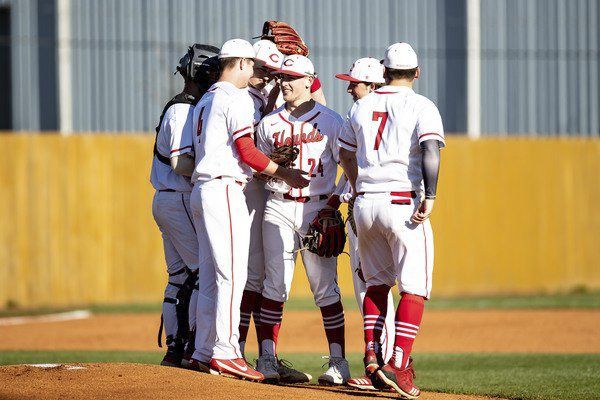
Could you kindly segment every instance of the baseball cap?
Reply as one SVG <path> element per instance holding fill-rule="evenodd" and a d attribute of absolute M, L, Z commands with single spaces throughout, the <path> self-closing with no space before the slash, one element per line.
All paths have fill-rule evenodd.
<path fill-rule="evenodd" d="M 219 53 L 218 57 L 219 59 L 226 58 L 231 58 L 235 57 L 244 58 L 249 58 L 253 59 L 255 57 L 255 53 L 254 49 L 251 44 L 247 41 L 242 39 L 232 39 L 225 42 L 222 46 Z"/>
<path fill-rule="evenodd" d="M 289 55 L 284 58 L 280 68 L 275 70 L 273 73 L 279 74 L 283 74 L 301 77 L 306 76 L 315 76 L 314 66 L 312 62 L 306 57 L 298 54 L 292 54 L 294 55 Z"/>
<path fill-rule="evenodd" d="M 386 50 L 383 65 L 388 68 L 404 70 L 405 69 L 413 69 L 418 67 L 418 63 L 417 56 L 410 44 L 403 42 L 395 43 L 389 46 Z"/>
<path fill-rule="evenodd" d="M 336 74 L 335 77 L 339 79 L 354 82 L 384 83 L 386 82 L 383 76 L 384 68 L 379 60 L 368 57 L 366 58 L 361 58 L 354 62 L 354 63 L 350 69 L 348 74 Z"/>
<path fill-rule="evenodd" d="M 281 63 L 284 57 L 282 53 L 277 49 L 276 45 L 272 41 L 266 40 L 261 40 L 254 43 L 253 47 L 255 51 L 255 60 L 260 61 L 268 68 L 273 69 L 277 69 L 281 67 Z"/>

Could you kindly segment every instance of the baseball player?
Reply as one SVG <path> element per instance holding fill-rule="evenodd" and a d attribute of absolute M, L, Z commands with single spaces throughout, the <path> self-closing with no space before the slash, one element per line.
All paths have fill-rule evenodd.
<path fill-rule="evenodd" d="M 282 146 L 289 145 L 297 147 L 299 152 L 295 165 L 309 174 L 310 182 L 309 187 L 296 189 L 270 180 L 267 185 L 271 192 L 265 207 L 263 226 L 263 238 L 265 261 L 265 276 L 261 314 L 261 343 L 257 369 L 264 374 L 266 381 L 277 382 L 280 378 L 277 371 L 277 340 L 282 318 L 284 303 L 288 298 L 294 270 L 296 254 L 311 222 L 319 211 L 325 207 L 334 189 L 337 169 L 338 152 L 337 139 L 343 120 L 338 114 L 311 99 L 310 89 L 315 75 L 314 66 L 308 58 L 300 55 L 285 56 L 281 69 L 276 72 L 280 75 L 280 88 L 286 103 L 261 120 L 257 130 L 257 142 L 260 149 L 267 154 Z M 344 351 L 344 314 L 337 279 L 337 259 L 325 258 L 309 252 L 303 252 L 302 257 L 316 304 L 320 307 L 330 351 L 329 368 L 319 379 L 320 384 L 344 384 L 349 378 L 349 370 Z"/>
<path fill-rule="evenodd" d="M 362 58 L 355 61 L 347 74 L 335 74 L 336 78 L 348 82 L 347 91 L 352 97 L 355 102 L 373 92 L 385 83 L 383 75 L 384 68 L 380 61 L 374 58 Z M 354 228 L 348 218 L 347 225 L 347 233 L 349 244 L 350 261 L 355 295 L 361 314 L 363 309 L 363 302 L 366 291 L 366 284 L 361 269 L 360 258 L 358 252 L 358 242 Z M 393 296 L 390 290 L 388 294 L 387 314 L 380 339 L 381 353 L 385 363 L 392 357 L 394 338 L 394 303 Z M 370 390 L 375 390 L 368 375 L 357 378 L 353 378 L 348 381 L 348 385 L 357 389 Z M 352 196 L 350 184 L 343 175 L 346 185 L 340 185 L 343 189 L 340 198 L 342 202 L 347 202 Z"/>
<path fill-rule="evenodd" d="M 412 90 L 413 81 L 420 75 L 417 56 L 408 43 L 396 43 L 387 48 L 383 62 L 387 85 L 357 101 L 351 109 L 339 139 L 341 164 L 357 196 L 354 209 L 362 271 L 368 286 L 363 305 L 365 349 L 365 369 L 376 387 L 393 389 L 405 398 L 416 399 L 421 391 L 413 383 L 414 373 L 410 353 L 421 323 L 425 300 L 430 297 L 433 267 L 433 236 L 429 218 L 435 200 L 439 165 L 439 149 L 445 145 L 442 121 L 438 110 L 434 103 Z M 395 316 L 396 324 L 393 356 L 387 363 L 383 363 L 379 342 L 390 290 L 397 282 L 401 297 Z"/>
<path fill-rule="evenodd" d="M 197 308 L 195 349 L 191 363 L 193 369 L 255 381 L 262 381 L 263 375 L 247 365 L 239 346 L 240 304 L 247 277 L 251 221 L 243 190 L 252 175 L 252 170 L 281 179 L 296 188 L 305 187 L 308 183 L 301 170 L 281 168 L 255 148 L 253 136 L 254 104 L 246 88 L 249 80 L 253 75 L 255 52 L 251 44 L 241 39 L 233 39 L 224 43 L 219 52 L 221 74 L 218 82 L 214 84 L 196 105 L 193 116 L 195 164 L 192 180 L 194 184 L 190 201 L 199 244 L 199 284 Z"/>
<path fill-rule="evenodd" d="M 196 44 L 191 46 L 185 56 L 181 58 L 176 72 L 180 73 L 184 81 L 183 91 L 170 100 L 164 108 L 158 125 L 150 180 L 156 191 L 153 200 L 153 216 L 162 234 L 166 262 L 169 279 L 165 289 L 158 343 L 162 347 L 161 338 L 163 323 L 166 335 L 167 352 L 160 365 L 180 367 L 189 331 L 194 331 L 195 311 L 190 321 L 188 307 L 195 308 L 190 301 L 198 270 L 198 247 L 195 229 L 191 216 L 190 197 L 192 187 L 190 179 L 193 168 L 192 119 L 194 106 L 213 81 L 218 65 L 216 59 L 219 49 L 212 46 Z"/>
<path fill-rule="evenodd" d="M 262 228 L 264 209 L 269 192 L 265 188 L 265 181 L 255 177 L 246 184 L 245 194 L 251 221 L 250 248 L 248 260 L 248 276 L 241 303 L 239 335 L 240 350 L 244 355 L 247 335 L 249 328 L 251 316 L 256 329 L 258 343 L 260 343 L 260 311 L 262 300 L 262 287 L 264 279 L 264 260 Z M 266 113 L 269 92 L 267 86 L 274 78 L 272 72 L 279 68 L 284 57 L 273 42 L 268 40 L 260 40 L 253 45 L 256 54 L 255 58 L 254 75 L 249 81 L 248 90 L 254 103 L 254 122 L 255 128 Z M 280 378 L 280 382 L 290 384 L 305 383 L 311 380 L 310 375 L 292 368 L 291 363 L 278 358 L 278 371 Z"/>

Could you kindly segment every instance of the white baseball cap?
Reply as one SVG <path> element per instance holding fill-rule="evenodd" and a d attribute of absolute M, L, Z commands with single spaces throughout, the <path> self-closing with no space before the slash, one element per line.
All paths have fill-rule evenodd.
<path fill-rule="evenodd" d="M 288 55 L 284 58 L 280 68 L 275 70 L 273 73 L 279 74 L 283 74 L 301 77 L 304 76 L 315 76 L 314 65 L 307 57 L 297 54 L 292 55 Z"/>
<path fill-rule="evenodd" d="M 255 52 L 253 47 L 248 41 L 241 39 L 232 39 L 225 42 L 222 46 L 219 53 L 218 57 L 219 59 L 226 58 L 248 58 L 253 59 L 255 56 Z"/>
<path fill-rule="evenodd" d="M 354 62 L 354 63 L 350 69 L 348 74 L 336 74 L 335 77 L 339 79 L 352 82 L 385 83 L 385 80 L 383 76 L 384 68 L 380 61 L 374 58 L 366 57 L 368 58 L 361 58 Z"/>
<path fill-rule="evenodd" d="M 410 44 L 403 42 L 390 45 L 386 50 L 383 65 L 388 68 L 404 70 L 407 69 L 413 69 L 419 66 L 417 56 Z"/>
<path fill-rule="evenodd" d="M 255 60 L 259 61 L 263 63 L 265 67 L 272 69 L 278 69 L 281 67 L 281 63 L 284 57 L 282 53 L 277 49 L 276 44 L 269 40 L 261 40 L 254 43 L 253 47 L 255 51 Z"/>

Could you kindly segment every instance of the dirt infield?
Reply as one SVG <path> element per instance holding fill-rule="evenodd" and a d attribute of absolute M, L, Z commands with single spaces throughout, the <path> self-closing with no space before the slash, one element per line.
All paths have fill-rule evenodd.
<path fill-rule="evenodd" d="M 443 353 L 468 352 L 600 353 L 600 310 L 492 310 L 462 311 L 432 310 L 426 312 L 415 348 L 416 352 Z M 0 326 L 0 337 L 11 338 L 0 342 L 0 350 L 150 350 L 163 351 L 156 346 L 156 338 L 159 316 L 151 314 L 99 314 L 88 319 L 49 323 L 33 323 L 11 326 Z M 327 347 L 319 311 L 290 311 L 285 313 L 280 338 L 280 351 L 292 353 L 324 353 Z M 346 324 L 347 352 L 362 352 L 362 324 L 360 314 L 354 310 L 346 310 Z M 250 343 L 255 343 L 254 334 L 251 329 Z M 249 350 L 256 347 L 250 344 Z"/>
<path fill-rule="evenodd" d="M 341 400 L 364 399 L 366 393 L 344 388 L 337 389 L 312 386 L 308 387 L 289 387 L 257 384 L 179 369 L 137 364 L 71 364 L 48 368 L 43 368 L 25 365 L 0 367 L 0 399 L 67 399 L 78 400 L 101 399 L 126 399 L 130 400 L 145 399 L 222 399 L 251 400 L 267 398 L 271 399 L 310 400 Z M 467 400 L 490 399 L 483 397 L 434 393 L 424 393 L 420 398 L 424 400 Z M 369 397 L 380 398 L 398 398 L 392 394 L 369 393 Z M 76 366 L 80 369 L 69 369 Z"/>

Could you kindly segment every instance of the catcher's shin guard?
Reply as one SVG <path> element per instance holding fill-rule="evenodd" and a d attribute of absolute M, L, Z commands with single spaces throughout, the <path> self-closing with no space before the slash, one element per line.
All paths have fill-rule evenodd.
<path fill-rule="evenodd" d="M 169 348 L 168 354 L 170 360 L 176 358 L 180 359 L 183 355 L 185 344 L 189 335 L 189 304 L 191 295 L 197 274 L 190 271 L 186 266 L 176 271 L 169 274 L 169 281 L 165 289 L 165 295 L 162 309 L 161 322 L 158 333 L 158 345 L 162 348 L 162 331 L 164 327 L 166 338 L 166 344 Z"/>

